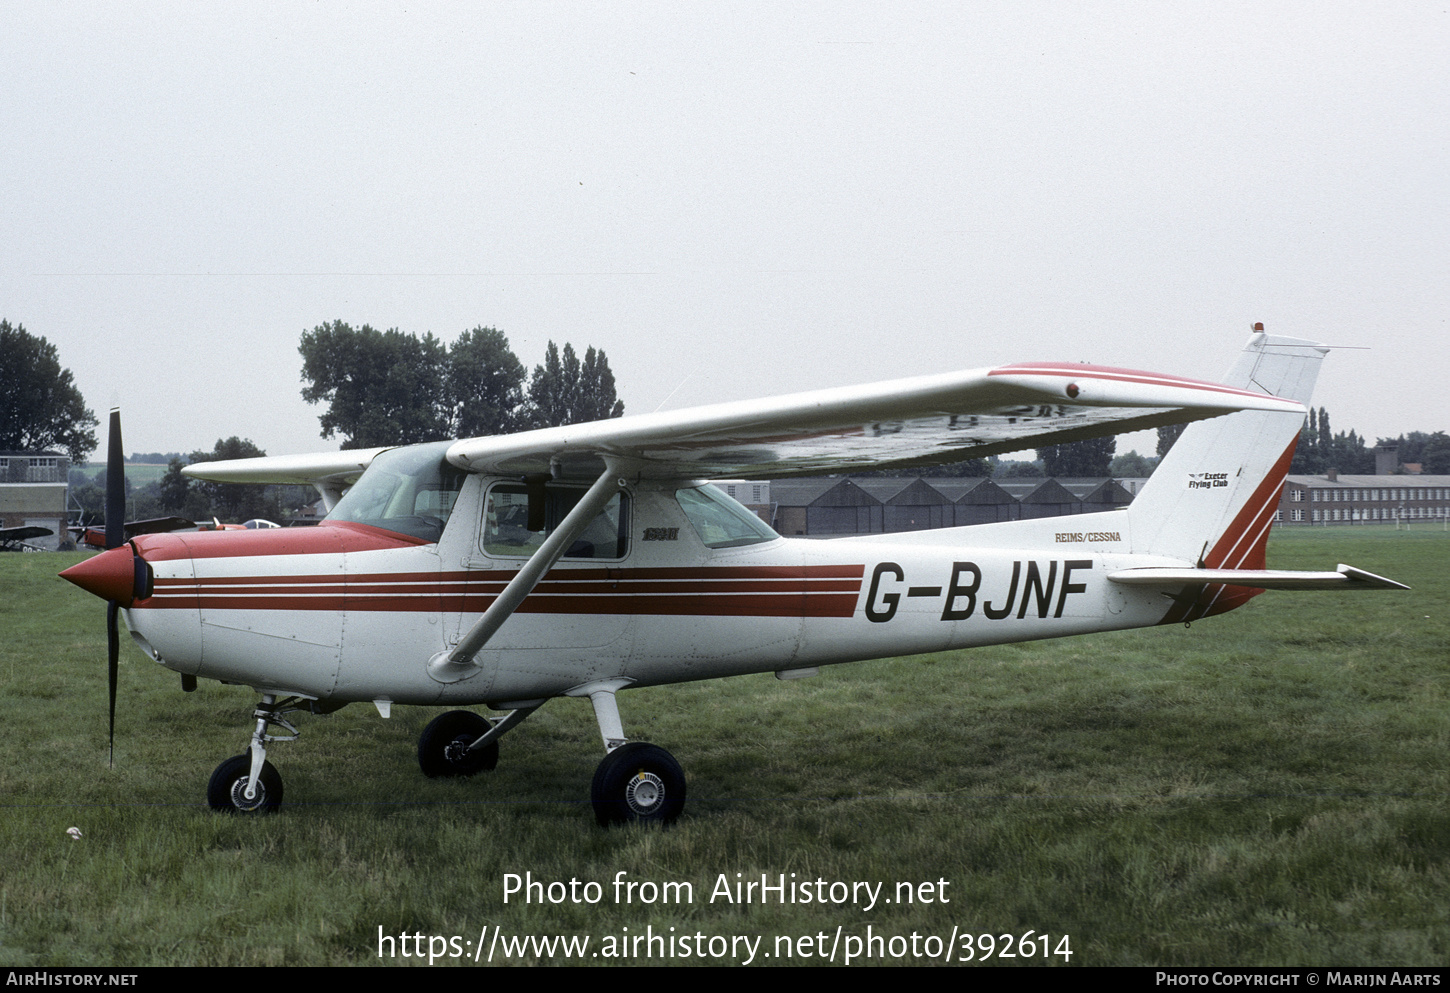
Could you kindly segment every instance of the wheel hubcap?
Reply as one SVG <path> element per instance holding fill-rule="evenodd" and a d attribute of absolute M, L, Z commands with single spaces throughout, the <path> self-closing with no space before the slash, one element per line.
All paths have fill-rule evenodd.
<path fill-rule="evenodd" d="M 625 800 L 630 809 L 637 814 L 648 814 L 659 807 L 665 796 L 664 785 L 659 777 L 647 771 L 640 771 L 629 781 L 625 791 Z"/>
<path fill-rule="evenodd" d="M 445 759 L 452 765 L 456 766 L 464 764 L 469 756 L 468 747 L 474 739 L 467 736 L 460 736 L 445 746 L 444 753 Z"/>
<path fill-rule="evenodd" d="M 245 795 L 251 777 L 243 776 L 234 782 L 230 791 L 230 798 L 233 806 L 240 810 L 247 811 L 262 807 L 266 800 L 266 791 L 263 784 L 258 784 L 255 797 L 249 800 Z"/>

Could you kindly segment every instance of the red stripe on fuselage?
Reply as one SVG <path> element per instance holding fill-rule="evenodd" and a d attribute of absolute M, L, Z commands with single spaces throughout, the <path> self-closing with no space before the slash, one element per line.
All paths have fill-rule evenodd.
<path fill-rule="evenodd" d="M 673 569 L 567 569 L 550 572 L 518 609 L 523 613 L 743 616 L 799 616 L 850 617 L 854 612 L 865 566 L 842 566 L 685 568 Z M 387 574 L 173 578 L 157 578 L 153 596 L 137 605 L 141 608 L 409 611 L 479 613 L 495 600 L 515 573 L 410 573 Z"/>
<path fill-rule="evenodd" d="M 545 577 L 545 582 L 570 581 L 622 581 L 665 580 L 799 580 L 860 579 L 864 574 L 864 565 L 824 566 L 690 567 L 682 568 L 568 568 L 550 570 Z M 491 582 L 505 584 L 517 575 L 517 570 L 480 570 L 442 573 L 436 572 L 359 573 L 348 575 L 337 573 L 301 575 L 270 575 L 202 577 L 198 579 L 157 577 L 157 584 L 190 584 L 194 582 L 212 584 L 284 583 L 293 584 L 326 583 L 383 583 L 406 582 L 436 583 L 442 581 Z"/>
<path fill-rule="evenodd" d="M 795 595 L 761 594 L 685 596 L 647 596 L 619 595 L 583 596 L 541 596 L 533 593 L 516 611 L 523 614 L 729 616 L 754 617 L 780 616 L 849 618 L 854 615 L 858 593 L 839 594 Z M 326 595 L 308 598 L 203 596 L 182 606 L 205 609 L 311 611 L 424 612 L 481 613 L 495 600 L 494 596 L 417 598 L 386 596 L 362 598 Z M 168 606 L 151 599 L 142 608 Z"/>
<path fill-rule="evenodd" d="M 434 594 L 499 594 L 507 584 L 502 581 L 462 580 L 457 581 L 357 583 L 333 578 L 326 582 L 301 583 L 288 579 L 231 579 L 214 585 L 211 580 L 173 580 L 155 585 L 154 596 L 189 595 L 249 595 L 254 594 L 345 595 L 394 594 L 410 592 Z M 589 594 L 617 591 L 640 595 L 679 593 L 683 590 L 693 593 L 738 593 L 761 592 L 784 593 L 859 592 L 860 581 L 840 580 L 698 581 L 678 583 L 608 579 L 602 577 L 594 581 L 559 582 L 543 581 L 534 589 L 537 594 Z"/>

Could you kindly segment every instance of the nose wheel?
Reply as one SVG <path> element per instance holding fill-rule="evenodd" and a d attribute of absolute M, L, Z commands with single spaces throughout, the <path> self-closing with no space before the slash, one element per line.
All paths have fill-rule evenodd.
<path fill-rule="evenodd" d="M 252 782 L 251 774 L 252 756 L 249 752 L 231 758 L 220 764 L 211 777 L 207 792 L 209 806 L 214 810 L 232 813 L 273 813 L 280 807 L 283 795 L 282 779 L 270 762 L 263 762 L 255 788 L 250 789 Z"/>
<path fill-rule="evenodd" d="M 273 813 L 281 806 L 283 792 L 281 776 L 266 758 L 267 742 L 296 740 L 299 731 L 283 715 L 296 711 L 303 701 L 294 696 L 280 701 L 272 694 L 264 694 L 261 703 L 253 712 L 255 724 L 249 752 L 227 759 L 216 768 L 208 784 L 207 797 L 209 806 L 216 811 L 239 814 Z M 268 727 L 280 728 L 283 734 L 268 734 Z"/>

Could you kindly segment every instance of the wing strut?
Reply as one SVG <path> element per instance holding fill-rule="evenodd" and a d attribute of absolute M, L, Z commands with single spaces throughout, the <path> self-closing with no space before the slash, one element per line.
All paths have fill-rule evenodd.
<path fill-rule="evenodd" d="M 591 487 L 535 552 L 452 651 L 437 654 L 427 663 L 430 678 L 443 683 L 453 683 L 476 674 L 479 670 L 472 659 L 520 605 L 624 484 L 612 467 L 608 466 Z"/>

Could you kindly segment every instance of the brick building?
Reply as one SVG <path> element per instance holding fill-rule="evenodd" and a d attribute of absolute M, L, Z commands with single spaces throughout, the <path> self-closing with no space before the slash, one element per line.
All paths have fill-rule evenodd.
<path fill-rule="evenodd" d="M 30 540 L 29 544 L 55 549 L 67 538 L 66 526 L 68 522 L 66 510 L 70 461 L 68 455 L 52 451 L 36 452 L 0 452 L 0 527 L 44 526 L 54 532 L 52 536 Z"/>
<path fill-rule="evenodd" d="M 1333 472 L 1322 476 L 1288 475 L 1275 520 L 1278 525 L 1327 525 L 1430 521 L 1444 521 L 1450 517 L 1450 475 L 1342 475 Z"/>

